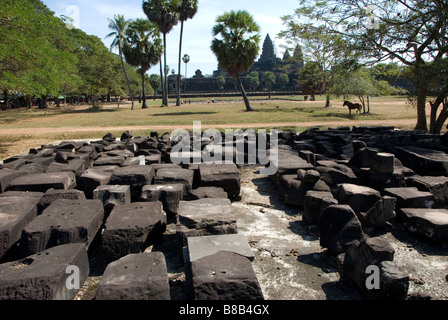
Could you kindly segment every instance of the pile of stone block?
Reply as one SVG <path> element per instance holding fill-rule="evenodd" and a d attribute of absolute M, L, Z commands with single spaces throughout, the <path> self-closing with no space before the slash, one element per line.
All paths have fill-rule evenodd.
<path fill-rule="evenodd" d="M 108 261 L 96 294 L 96 299 L 155 300 L 170 300 L 170 291 L 166 261 L 163 252 L 147 252 L 153 244 L 163 242 L 168 220 L 177 224 L 178 253 L 188 246 L 195 254 L 196 258 L 186 257 L 185 267 L 192 270 L 191 286 L 196 293 L 191 295 L 191 299 L 261 299 L 262 294 L 250 260 L 239 255 L 240 247 L 251 253 L 247 240 L 238 237 L 236 216 L 230 201 L 238 197 L 241 189 L 240 171 L 234 163 L 218 165 L 205 163 L 176 165 L 170 162 L 170 153 L 173 144 L 168 134 L 133 137 L 127 130 L 119 139 L 110 133 L 95 141 L 72 141 L 43 145 L 39 148 L 30 150 L 28 155 L 9 157 L 0 167 L 0 299 L 73 299 L 80 286 L 66 286 L 70 273 L 66 273 L 67 267 L 76 266 L 80 272 L 79 281 L 81 286 L 89 274 L 89 258 L 92 246 L 101 251 Z M 237 241 L 224 237 L 219 250 L 197 258 L 199 247 L 191 244 L 194 239 L 227 235 L 237 236 Z M 206 274 L 213 263 L 225 270 L 217 276 Z"/>
<path fill-rule="evenodd" d="M 399 270 L 393 259 L 393 251 L 383 240 L 369 237 L 364 230 L 382 230 L 396 221 L 402 221 L 408 229 L 444 246 L 448 245 L 448 176 L 448 159 L 446 142 L 438 135 L 432 135 L 417 131 L 404 131 L 396 130 L 392 127 L 354 127 L 352 131 L 347 127 L 324 130 L 313 128 L 300 133 L 284 133 L 280 135 L 279 171 L 271 177 L 286 204 L 299 208 L 303 213 L 304 222 L 317 226 L 321 245 L 339 257 L 341 278 L 351 279 L 367 297 L 373 299 L 406 298 L 409 278 L 404 270 Z M 380 267 L 383 290 L 373 292 L 365 289 L 366 268 L 370 265 L 376 265 Z M 381 250 L 385 250 L 389 253 L 384 256 Z"/>

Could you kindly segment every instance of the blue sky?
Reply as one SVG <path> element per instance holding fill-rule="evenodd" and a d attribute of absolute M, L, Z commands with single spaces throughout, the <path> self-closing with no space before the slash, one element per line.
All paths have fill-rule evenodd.
<path fill-rule="evenodd" d="M 283 55 L 284 50 L 281 45 L 286 42 L 276 38 L 278 33 L 284 29 L 280 17 L 284 15 L 293 14 L 299 3 L 299 0 L 284 0 L 280 2 L 261 0 L 199 0 L 199 10 L 195 17 L 184 24 L 184 37 L 182 54 L 190 54 L 191 60 L 187 67 L 188 77 L 192 76 L 197 69 L 201 69 L 204 75 L 210 74 L 218 68 L 216 58 L 209 48 L 212 40 L 212 28 L 215 24 L 216 17 L 226 11 L 244 9 L 250 12 L 261 28 L 262 42 L 268 32 L 274 42 L 279 58 Z M 114 14 L 123 14 L 127 19 L 144 18 L 145 16 L 141 8 L 142 0 L 42 0 L 58 16 L 64 15 L 75 19 L 75 24 L 86 33 L 98 36 L 109 47 L 112 39 L 104 39 L 109 32 L 107 18 L 113 18 Z M 167 64 L 177 72 L 180 25 L 177 25 L 169 34 L 167 38 Z M 158 67 L 154 67 L 147 73 L 159 73 Z M 185 66 L 182 62 L 181 73 L 185 75 Z"/>

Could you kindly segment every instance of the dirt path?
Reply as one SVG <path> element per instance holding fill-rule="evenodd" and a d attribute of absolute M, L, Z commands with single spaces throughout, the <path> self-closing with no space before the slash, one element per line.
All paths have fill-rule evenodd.
<path fill-rule="evenodd" d="M 398 120 L 395 119 L 391 120 L 365 120 L 343 121 L 302 122 L 265 123 L 235 124 L 226 124 L 202 125 L 202 129 L 214 128 L 218 129 L 237 128 L 260 128 L 265 127 L 269 128 L 292 127 L 304 127 L 327 126 L 331 127 L 344 126 L 371 126 L 375 125 L 388 126 L 397 126 L 411 128 L 415 126 L 416 120 L 414 119 L 410 119 Z M 175 126 L 171 125 L 166 126 L 162 125 L 133 126 L 113 127 L 74 127 L 52 128 L 26 128 L 0 129 L 0 134 L 37 134 L 69 132 L 102 132 L 107 133 L 108 131 L 145 130 L 152 130 L 156 131 L 165 130 L 173 130 L 179 128 L 192 129 L 193 124 L 185 126 L 179 125 Z"/>

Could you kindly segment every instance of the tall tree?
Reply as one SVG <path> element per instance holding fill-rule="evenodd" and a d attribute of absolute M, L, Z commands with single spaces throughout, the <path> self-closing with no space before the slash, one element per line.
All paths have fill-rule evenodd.
<path fill-rule="evenodd" d="M 194 17 L 198 10 L 198 0 L 182 0 L 178 8 L 179 18 L 180 23 L 181 21 L 180 39 L 179 46 L 179 58 L 178 63 L 177 96 L 176 107 L 181 105 L 180 97 L 181 85 L 181 74 L 180 69 L 181 71 L 182 51 L 182 43 L 184 24 L 185 21 Z"/>
<path fill-rule="evenodd" d="M 144 12 L 147 16 L 148 20 L 158 25 L 159 30 L 163 35 L 163 53 L 164 59 L 163 66 L 164 74 L 161 75 L 162 79 L 163 93 L 162 105 L 168 106 L 168 98 L 167 73 L 166 46 L 167 42 L 166 40 L 166 36 L 173 28 L 178 23 L 179 19 L 179 14 L 177 10 L 179 6 L 179 0 L 148 0 L 143 2 L 142 6 Z"/>
<path fill-rule="evenodd" d="M 157 25 L 145 19 L 136 19 L 130 23 L 126 33 L 128 39 L 123 48 L 123 52 L 126 60 L 129 64 L 140 68 L 139 72 L 142 78 L 142 97 L 143 101 L 142 108 L 147 108 L 145 86 L 145 74 L 151 66 L 159 63 L 163 50 L 159 36 L 159 32 Z"/>
<path fill-rule="evenodd" d="M 269 71 L 265 73 L 264 74 L 263 79 L 266 86 L 267 86 L 269 94 L 269 100 L 271 97 L 271 91 L 274 84 L 275 86 L 276 78 L 276 77 L 274 73 Z"/>
<path fill-rule="evenodd" d="M 217 17 L 216 24 L 213 29 L 213 34 L 215 37 L 212 42 L 211 48 L 218 60 L 222 68 L 226 69 L 230 76 L 236 79 L 241 91 L 247 111 L 253 111 L 252 107 L 242 84 L 239 73 L 247 71 L 253 64 L 255 59 L 258 55 L 260 50 L 259 44 L 260 40 L 259 32 L 260 28 L 251 15 L 246 10 L 235 11 L 233 10 Z M 218 34 L 221 38 L 217 38 Z"/>
<path fill-rule="evenodd" d="M 394 1 L 384 0 L 322 0 L 303 0 L 294 15 L 289 16 L 284 19 L 289 31 L 313 30 L 325 28 L 326 32 L 340 36 L 350 46 L 350 50 L 362 52 L 364 59 L 376 62 L 390 59 L 394 59 L 411 68 L 413 74 L 412 78 L 417 97 L 417 120 L 416 129 L 428 130 L 426 112 L 427 97 L 429 90 L 427 79 L 429 71 L 428 64 L 436 63 L 445 57 L 448 52 L 448 0 L 398 0 Z"/>
<path fill-rule="evenodd" d="M 114 48 L 118 48 L 121 61 L 122 71 L 123 71 L 128 88 L 132 103 L 131 110 L 135 109 L 134 108 L 134 97 L 132 91 L 127 73 L 125 68 L 123 56 L 123 49 L 126 38 L 125 32 L 128 27 L 130 20 L 126 20 L 123 15 L 117 14 L 119 15 L 114 15 L 114 19 L 108 19 L 109 23 L 108 28 L 113 31 L 107 35 L 106 38 L 115 37 L 110 47 L 111 51 Z"/>

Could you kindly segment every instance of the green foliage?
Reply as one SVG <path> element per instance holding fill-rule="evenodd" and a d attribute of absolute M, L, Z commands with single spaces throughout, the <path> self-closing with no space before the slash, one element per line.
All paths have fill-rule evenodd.
<path fill-rule="evenodd" d="M 255 91 L 258 86 L 260 85 L 260 81 L 258 72 L 254 71 L 251 71 L 246 77 L 246 79 L 247 85 L 253 90 L 251 91 Z"/>
<path fill-rule="evenodd" d="M 212 41 L 211 49 L 216 56 L 219 63 L 232 77 L 236 79 L 241 90 L 247 111 L 253 111 L 239 76 L 239 73 L 247 71 L 253 64 L 255 59 L 258 55 L 260 50 L 259 44 L 260 38 L 259 32 L 260 28 L 251 15 L 245 10 L 236 11 L 232 10 L 217 17 L 216 21 L 217 23 L 213 28 L 213 36 L 215 37 Z"/>

